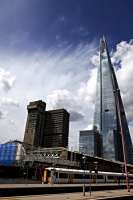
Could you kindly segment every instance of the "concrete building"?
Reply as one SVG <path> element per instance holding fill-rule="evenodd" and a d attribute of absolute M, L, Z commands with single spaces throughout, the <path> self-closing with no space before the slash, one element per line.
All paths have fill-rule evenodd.
<path fill-rule="evenodd" d="M 69 113 L 64 109 L 59 109 L 55 110 L 45 111 L 46 105 L 46 103 L 40 100 L 38 101 L 30 102 L 28 106 L 27 105 L 28 113 L 27 121 L 26 125 L 24 139 L 24 143 L 29 144 L 32 146 L 39 147 L 67 147 L 68 145 L 69 122 Z"/>
<path fill-rule="evenodd" d="M 30 102 L 28 106 L 27 107 L 28 113 L 26 126 L 25 130 L 24 139 L 24 143 L 29 144 L 33 146 L 41 146 L 42 144 L 44 129 L 45 124 L 44 123 L 45 113 L 46 103 L 40 100 L 38 101 Z"/>
<path fill-rule="evenodd" d="M 81 132 L 80 130 L 79 141 L 79 149 L 80 153 L 87 154 L 93 156 L 97 156 L 101 157 L 102 153 L 102 142 L 100 134 L 97 131 L 93 130 L 82 130 Z"/>
<path fill-rule="evenodd" d="M 43 137 L 43 142 L 42 146 L 47 147 L 68 147 L 68 141 L 69 123 L 69 113 L 64 109 L 58 109 L 56 110 L 46 111 L 45 114 L 45 125 Z"/>

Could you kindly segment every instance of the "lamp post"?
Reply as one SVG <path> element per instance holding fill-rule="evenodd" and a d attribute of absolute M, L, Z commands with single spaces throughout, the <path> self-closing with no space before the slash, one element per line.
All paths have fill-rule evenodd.
<path fill-rule="evenodd" d="M 97 179 L 98 167 L 98 161 L 95 161 L 94 164 L 95 174 L 96 178 L 96 182 L 97 184 Z"/>
<path fill-rule="evenodd" d="M 86 157 L 84 156 L 82 157 L 83 161 L 83 167 L 84 171 L 83 176 L 83 196 L 85 196 L 85 167 Z"/>
<path fill-rule="evenodd" d="M 89 187 L 90 197 L 91 195 L 91 167 L 90 169 L 90 182 L 89 180 L 90 184 Z"/>

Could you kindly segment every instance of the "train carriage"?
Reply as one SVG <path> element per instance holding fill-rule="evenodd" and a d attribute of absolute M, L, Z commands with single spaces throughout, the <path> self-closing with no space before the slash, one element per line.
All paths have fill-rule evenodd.
<path fill-rule="evenodd" d="M 95 171 L 83 170 L 72 169 L 58 168 L 50 167 L 45 169 L 43 179 L 42 177 L 42 182 L 44 183 L 48 183 L 55 184 L 53 183 L 60 184 L 72 184 L 72 183 L 76 184 L 89 183 L 87 184 L 93 183 L 91 184 L 108 183 L 118 183 L 118 184 L 127 182 L 126 181 L 126 176 L 124 173 L 120 173 L 110 172 L 99 171 L 96 173 Z M 129 174 L 129 178 L 130 182 L 133 182 L 133 174 Z"/>

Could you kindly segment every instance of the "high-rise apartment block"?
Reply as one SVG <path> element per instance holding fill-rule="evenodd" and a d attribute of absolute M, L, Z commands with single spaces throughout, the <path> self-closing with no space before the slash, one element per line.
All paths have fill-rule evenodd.
<path fill-rule="evenodd" d="M 27 106 L 28 112 L 28 114 L 26 126 L 25 130 L 24 141 L 27 144 L 38 147 L 66 147 L 68 146 L 68 142 L 69 122 L 69 113 L 64 109 L 60 109 L 47 111 L 45 110 L 46 106 L 46 103 L 39 100 L 40 101 L 29 102 L 31 103 Z"/>
<path fill-rule="evenodd" d="M 124 109 L 123 103 L 121 98 L 120 91 L 117 81 L 114 69 L 112 65 L 108 50 L 107 45 L 105 38 L 102 38 L 100 42 L 100 64 L 98 70 L 97 84 L 96 101 L 95 111 L 94 118 L 94 125 L 97 129 L 101 135 L 103 140 L 103 157 L 106 158 L 116 160 L 123 161 L 124 155 L 126 155 L 127 162 L 131 164 L 133 164 L 133 148 L 131 139 L 128 127 L 128 125 Z"/>
<path fill-rule="evenodd" d="M 29 144 L 33 146 L 40 146 L 42 145 L 43 135 L 45 123 L 45 113 L 46 103 L 40 100 L 38 101 L 30 102 L 28 106 L 27 105 L 28 114 L 26 126 L 25 130 L 24 141 L 27 144 Z"/>
<path fill-rule="evenodd" d="M 48 147 L 67 147 L 68 145 L 68 139 L 69 121 L 69 113 L 64 109 L 58 109 L 56 110 L 46 111 L 45 114 L 45 126 L 44 133 L 43 146 Z"/>
<path fill-rule="evenodd" d="M 102 153 L 102 139 L 99 133 L 97 132 L 99 131 L 91 130 L 82 130 L 81 132 L 80 130 L 79 141 L 79 149 L 80 153 L 87 154 L 91 156 L 97 156 L 101 157 Z"/>

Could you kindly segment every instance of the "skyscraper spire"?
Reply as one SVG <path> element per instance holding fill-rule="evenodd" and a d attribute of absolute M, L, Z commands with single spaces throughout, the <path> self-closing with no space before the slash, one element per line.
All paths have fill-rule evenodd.
<path fill-rule="evenodd" d="M 102 136 L 103 142 L 103 157 L 105 158 L 123 161 L 123 149 L 122 142 L 124 142 L 127 162 L 133 164 L 133 149 L 130 135 L 129 131 L 126 117 L 123 104 L 121 97 L 119 88 L 114 70 L 111 61 L 105 37 L 103 36 L 100 41 L 100 64 L 98 69 L 97 82 L 96 103 L 95 108 L 94 121 L 94 125 L 99 131 Z M 122 138 L 121 132 L 123 133 L 123 137 Z"/>

